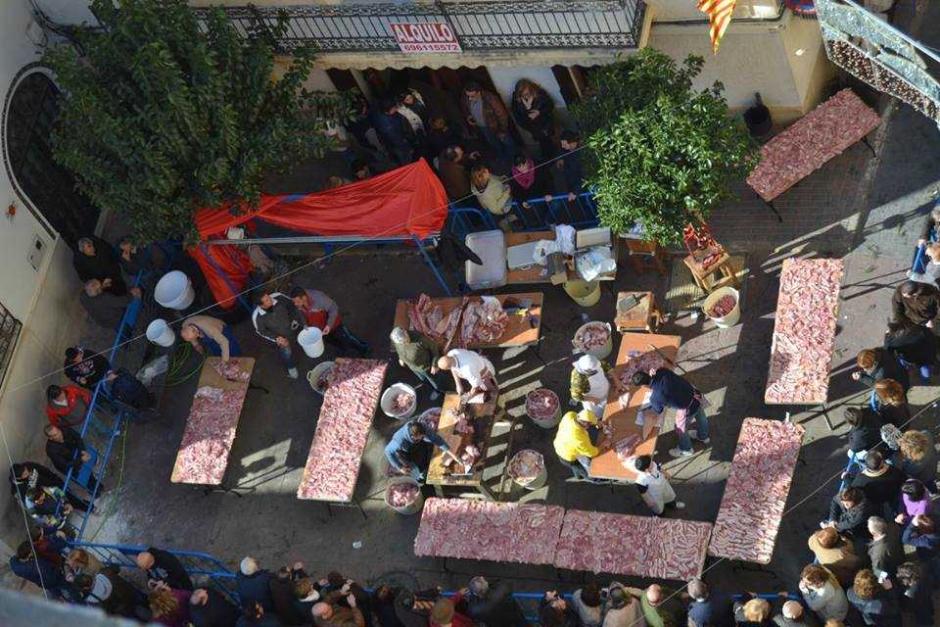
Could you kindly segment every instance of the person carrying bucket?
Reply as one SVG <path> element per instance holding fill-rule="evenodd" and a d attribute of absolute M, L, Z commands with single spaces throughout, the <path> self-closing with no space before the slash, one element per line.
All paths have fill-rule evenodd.
<path fill-rule="evenodd" d="M 195 315 L 184 320 L 180 333 L 181 337 L 192 345 L 197 352 L 214 356 L 221 356 L 223 362 L 227 362 L 229 358 L 241 355 L 240 346 L 229 325 L 214 317 L 202 315 Z"/>
<path fill-rule="evenodd" d="M 369 345 L 357 337 L 343 324 L 336 302 L 322 291 L 294 286 L 290 292 L 291 300 L 296 308 L 303 315 L 307 327 L 313 327 L 320 330 L 324 340 L 344 352 L 351 350 L 356 351 L 360 357 L 365 356 L 371 351 Z"/>
<path fill-rule="evenodd" d="M 607 402 L 610 385 L 608 377 L 610 366 L 593 356 L 585 354 L 573 363 L 573 368 L 570 379 L 570 394 L 572 404 L 581 403 L 583 408 L 592 412 L 598 416 L 602 416 Z"/>

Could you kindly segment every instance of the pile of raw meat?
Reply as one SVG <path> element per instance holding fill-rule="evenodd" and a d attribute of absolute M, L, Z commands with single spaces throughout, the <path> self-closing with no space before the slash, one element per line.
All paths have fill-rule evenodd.
<path fill-rule="evenodd" d="M 431 408 L 423 412 L 416 420 L 430 430 L 437 431 L 442 411 L 442 408 Z"/>
<path fill-rule="evenodd" d="M 435 305 L 432 299 L 425 294 L 421 294 L 415 302 L 408 305 L 409 328 L 441 342 L 445 342 L 453 338 L 451 345 L 455 347 L 467 347 L 494 343 L 503 335 L 508 325 L 509 318 L 499 301 L 494 298 L 488 297 L 478 300 L 465 297 L 462 302 L 445 316 L 441 305 Z"/>
<path fill-rule="evenodd" d="M 631 351 L 627 356 L 628 360 L 624 364 L 617 367 L 615 378 L 620 390 L 624 392 L 634 389 L 631 379 L 634 373 L 638 371 L 647 372 L 658 369 L 662 367 L 669 367 L 669 365 L 658 352 L 650 350 L 649 352 L 642 353 L 638 351 Z"/>
<path fill-rule="evenodd" d="M 215 371 L 222 377 L 230 381 L 248 381 L 252 374 L 242 369 L 237 359 L 231 359 L 227 362 L 217 361 L 213 361 L 212 365 Z"/>
<path fill-rule="evenodd" d="M 770 562 L 805 429 L 797 425 L 773 420 L 746 418 L 743 424 L 709 547 L 709 555 L 766 564 Z"/>
<path fill-rule="evenodd" d="M 618 458 L 625 468 L 632 471 L 635 471 L 633 460 L 636 448 L 643 439 L 637 434 L 632 434 L 615 443 L 614 448 Z"/>
<path fill-rule="evenodd" d="M 524 449 L 515 454 L 511 459 L 507 468 L 507 474 L 517 483 L 524 486 L 532 482 L 539 477 L 545 467 L 544 457 L 539 452 L 529 449 Z"/>
<path fill-rule="evenodd" d="M 225 473 L 230 452 L 247 389 L 247 383 L 241 389 L 229 390 L 208 386 L 198 388 L 194 398 L 170 481 L 178 483 L 213 485 L 221 484 Z"/>
<path fill-rule="evenodd" d="M 729 294 L 722 297 L 714 304 L 709 312 L 707 312 L 710 317 L 715 318 L 722 318 L 729 314 L 734 309 L 737 302 L 733 296 Z"/>
<path fill-rule="evenodd" d="M 389 506 L 397 508 L 407 507 L 413 504 L 417 499 L 420 493 L 420 489 L 418 485 L 406 482 L 401 482 L 389 485 L 386 490 L 385 497 L 386 502 Z"/>
<path fill-rule="evenodd" d="M 463 411 L 459 411 L 447 410 L 452 412 L 456 420 L 453 427 L 454 432 L 461 435 L 468 435 L 473 436 L 475 429 L 473 418 Z"/>
<path fill-rule="evenodd" d="M 611 331 L 608 324 L 600 322 L 591 322 L 581 327 L 576 334 L 573 340 L 573 345 L 577 350 L 585 353 L 605 347 L 611 336 Z"/>
<path fill-rule="evenodd" d="M 569 510 L 565 515 L 561 536 L 558 541 L 554 563 L 557 568 L 686 581 L 701 574 L 711 527 L 710 523 L 644 516 L 635 516 L 583 511 Z"/>
<path fill-rule="evenodd" d="M 480 458 L 482 454 L 480 448 L 471 444 L 464 447 L 459 456 L 460 459 L 467 468 L 471 468 Z"/>
<path fill-rule="evenodd" d="M 415 395 L 408 392 L 400 392 L 393 399 L 393 411 L 397 414 L 404 414 L 411 410 L 416 402 L 416 398 Z"/>
<path fill-rule="evenodd" d="M 372 420 L 382 391 L 387 362 L 378 360 L 338 358 L 333 366 L 302 480 L 297 492 L 297 498 L 341 502 L 351 501 L 358 476 L 362 455 L 366 445 Z"/>
<path fill-rule="evenodd" d="M 829 371 L 835 335 L 840 284 L 843 274 L 843 262 L 839 259 L 786 259 L 784 263 L 781 275 L 767 387 L 765 391 L 765 402 L 775 404 L 820 404 L 827 400 Z"/>
<path fill-rule="evenodd" d="M 564 516 L 564 508 L 536 504 L 502 503 L 456 499 L 429 498 L 425 503 L 414 547 L 416 556 L 430 556 L 536 564 L 552 564 Z"/>
<path fill-rule="evenodd" d="M 881 123 L 877 113 L 870 108 L 850 89 L 844 89 L 762 146 L 760 163 L 747 178 L 747 182 L 764 200 L 769 202 L 820 167 L 826 162 L 863 138 Z"/>
<path fill-rule="evenodd" d="M 545 388 L 540 388 L 527 393 L 525 406 L 527 415 L 535 420 L 550 420 L 557 414 L 560 403 L 558 395 L 552 390 Z"/>
<path fill-rule="evenodd" d="M 332 365 L 330 367 L 321 372 L 315 382 L 315 389 L 322 394 L 328 389 L 329 385 L 330 374 L 332 370 Z"/>

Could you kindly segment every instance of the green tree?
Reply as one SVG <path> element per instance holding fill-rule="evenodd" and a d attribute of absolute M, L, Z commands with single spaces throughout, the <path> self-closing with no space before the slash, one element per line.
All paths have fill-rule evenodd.
<path fill-rule="evenodd" d="M 617 232 L 624 232 L 637 222 L 642 224 L 650 238 L 664 245 L 680 241 L 683 227 L 689 223 L 707 219 L 710 210 L 722 200 L 731 196 L 731 184 L 745 177 L 756 166 L 758 150 L 741 121 L 730 116 L 720 83 L 701 91 L 693 90 L 692 83 L 704 64 L 702 57 L 690 56 L 680 65 L 664 53 L 647 48 L 614 64 L 602 67 L 591 75 L 589 96 L 574 108 L 574 113 L 587 137 L 588 183 L 594 187 L 601 223 Z"/>
<path fill-rule="evenodd" d="M 54 157 L 77 176 L 78 186 L 100 207 L 123 214 L 139 238 L 146 241 L 180 237 L 192 242 L 196 236 L 193 214 L 200 207 L 228 205 L 237 212 L 258 204 L 265 174 L 286 170 L 307 156 L 321 154 L 331 141 L 321 132 L 328 120 L 341 116 L 346 107 L 337 96 L 306 91 L 302 86 L 313 64 L 312 49 L 296 49 L 285 71 L 275 79 L 276 39 L 287 30 L 285 15 L 268 27 L 257 17 L 247 35 L 241 37 L 220 7 L 211 11 L 202 27 L 184 0 L 93 0 L 91 5 L 101 27 L 79 29 L 73 45 L 58 46 L 45 56 L 61 87 L 60 112 L 53 139 Z"/>

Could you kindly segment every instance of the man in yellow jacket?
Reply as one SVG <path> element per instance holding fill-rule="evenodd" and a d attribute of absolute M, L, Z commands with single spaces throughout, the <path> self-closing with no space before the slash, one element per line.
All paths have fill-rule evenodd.
<path fill-rule="evenodd" d="M 579 412 L 569 411 L 562 417 L 553 443 L 555 451 L 562 463 L 569 468 L 576 479 L 589 479 L 588 470 L 590 466 L 591 459 L 601 453 L 595 443 L 600 433 L 597 429 L 598 419 L 594 413 L 587 409 L 583 409 Z"/>

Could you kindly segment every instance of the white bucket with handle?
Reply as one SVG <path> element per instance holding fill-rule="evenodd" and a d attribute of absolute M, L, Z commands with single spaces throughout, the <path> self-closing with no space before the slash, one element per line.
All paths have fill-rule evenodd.
<path fill-rule="evenodd" d="M 175 342 L 176 337 L 174 332 L 170 327 L 165 320 L 159 318 L 152 321 L 148 326 L 146 330 L 146 335 L 149 341 L 159 346 L 166 347 L 172 346 Z"/>
<path fill-rule="evenodd" d="M 315 327 L 306 327 L 298 333 L 297 338 L 298 343 L 304 351 L 306 355 L 312 358 L 316 358 L 322 355 L 324 351 L 323 335 L 320 329 Z"/>
<path fill-rule="evenodd" d="M 158 282 L 154 291 L 154 299 L 163 307 L 176 310 L 184 310 L 191 306 L 195 297 L 195 293 L 189 277 L 181 271 L 174 270 L 164 275 Z"/>
<path fill-rule="evenodd" d="M 740 318 L 740 294 L 734 287 L 726 286 L 712 292 L 703 303 L 702 308 L 706 316 L 713 320 L 718 327 L 723 328 L 728 328 L 737 324 Z M 733 298 L 735 303 L 732 309 L 725 316 L 716 316 L 712 314 L 712 309 L 722 298 L 728 296 Z"/>
<path fill-rule="evenodd" d="M 402 515 L 414 515 L 422 510 L 424 502 L 424 497 L 420 490 L 420 484 L 410 477 L 403 476 L 389 479 L 385 495 L 385 501 L 387 506 L 396 512 Z M 414 500 L 409 503 L 401 505 L 397 505 L 390 502 L 390 493 L 395 487 L 399 486 L 404 487 L 412 492 L 416 490 L 417 494 Z"/>

